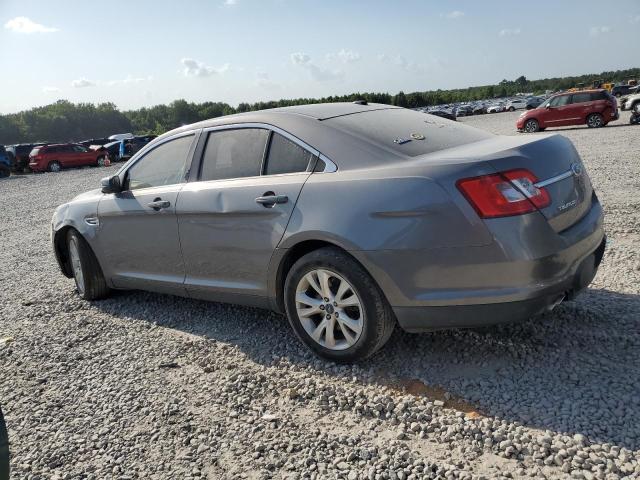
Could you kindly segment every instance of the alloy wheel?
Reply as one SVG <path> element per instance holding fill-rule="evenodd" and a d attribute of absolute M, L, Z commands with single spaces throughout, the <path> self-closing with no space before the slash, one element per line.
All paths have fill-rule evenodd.
<path fill-rule="evenodd" d="M 602 126 L 603 122 L 603 120 L 601 116 L 596 114 L 592 115 L 588 118 L 588 126 L 595 128 Z"/>
<path fill-rule="evenodd" d="M 69 252 L 70 260 L 73 272 L 76 285 L 78 290 L 81 295 L 84 294 L 85 289 L 83 272 L 80 257 L 79 251 L 78 242 L 76 238 L 71 238 L 69 245 Z"/>
<path fill-rule="evenodd" d="M 306 333 L 319 345 L 330 350 L 346 350 L 355 344 L 362 334 L 364 322 L 364 312 L 360 298 L 350 283 L 340 275 L 327 269 L 314 269 L 303 276 L 297 285 L 295 302 L 297 315 Z"/>
<path fill-rule="evenodd" d="M 525 131 L 529 133 L 533 133 L 537 131 L 538 129 L 538 125 L 536 121 L 534 120 L 528 120 L 525 125 Z"/>

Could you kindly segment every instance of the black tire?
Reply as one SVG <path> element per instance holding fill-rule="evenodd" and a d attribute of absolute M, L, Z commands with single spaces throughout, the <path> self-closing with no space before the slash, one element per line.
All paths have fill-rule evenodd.
<path fill-rule="evenodd" d="M 110 291 L 103 274 L 101 268 L 95 255 L 86 241 L 76 230 L 70 229 L 67 235 L 67 254 L 70 270 L 73 275 L 78 293 L 84 300 L 96 300 L 104 298 L 108 296 Z M 77 248 L 79 263 L 79 267 L 83 276 L 78 275 L 74 262 L 73 248 Z"/>
<path fill-rule="evenodd" d="M 349 255 L 334 247 L 324 247 L 301 257 L 291 268 L 287 275 L 284 288 L 285 306 L 288 319 L 294 331 L 301 341 L 319 356 L 337 362 L 343 363 L 356 361 L 365 359 L 371 356 L 377 351 L 388 341 L 396 324 L 396 320 L 392 310 L 382 292 L 370 275 Z M 307 332 L 303 326 L 296 309 L 296 290 L 299 283 L 306 274 L 318 268 L 325 269 L 336 273 L 345 279 L 361 302 L 363 311 L 362 316 L 362 331 L 359 338 L 350 347 L 343 350 L 334 350 L 326 348 L 315 341 Z"/>
<path fill-rule="evenodd" d="M 100 155 L 102 156 L 97 157 L 96 162 L 96 166 L 98 167 L 105 166 L 104 163 L 106 159 L 106 156 L 104 155 Z"/>
<path fill-rule="evenodd" d="M 513 107 L 509 107 L 509 109 L 507 109 L 511 112 L 515 111 L 515 108 Z"/>
<path fill-rule="evenodd" d="M 540 131 L 540 129 L 539 122 L 535 119 L 528 119 L 525 123 L 523 130 L 524 131 L 528 133 L 534 133 Z"/>
<path fill-rule="evenodd" d="M 60 163 L 56 160 L 54 160 L 48 163 L 47 170 L 50 172 L 57 172 L 61 171 L 62 167 Z"/>
<path fill-rule="evenodd" d="M 8 434 L 4 418 L 0 407 L 0 480 L 8 480 L 10 475 L 10 466 L 9 459 L 10 461 L 9 447 Z"/>
<path fill-rule="evenodd" d="M 605 126 L 605 124 L 604 119 L 602 115 L 598 113 L 592 113 L 587 117 L 586 122 L 589 128 L 599 128 Z"/>

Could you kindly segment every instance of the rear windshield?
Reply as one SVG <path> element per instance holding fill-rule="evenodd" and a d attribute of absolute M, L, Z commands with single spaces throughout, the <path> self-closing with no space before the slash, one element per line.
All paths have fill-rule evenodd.
<path fill-rule="evenodd" d="M 40 148 L 38 147 L 34 148 L 33 148 L 30 153 L 30 156 L 34 156 L 39 154 Z"/>
<path fill-rule="evenodd" d="M 368 142 L 402 155 L 413 157 L 490 138 L 492 134 L 452 121 L 446 120 L 436 116 L 406 109 L 383 109 L 331 118 L 323 121 L 334 127 L 347 132 Z"/>

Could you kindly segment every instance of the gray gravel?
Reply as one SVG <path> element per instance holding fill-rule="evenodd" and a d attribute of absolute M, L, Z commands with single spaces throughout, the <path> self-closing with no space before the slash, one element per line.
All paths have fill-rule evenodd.
<path fill-rule="evenodd" d="M 413 335 L 397 331 L 381 354 L 359 366 L 338 366 L 318 360 L 297 343 L 284 318 L 264 311 L 138 292 L 120 293 L 105 301 L 89 303 L 75 297 L 73 283 L 58 272 L 49 246 L 49 223 L 54 207 L 91 187 L 116 167 L 14 177 L 0 182 L 0 400 L 5 411 L 12 445 L 14 479 L 184 479 L 271 478 L 408 479 L 555 478 L 640 479 L 640 127 L 627 125 L 628 113 L 623 120 L 603 129 L 561 129 L 580 151 L 605 209 L 609 244 L 602 267 L 591 288 L 575 301 L 562 304 L 551 314 L 520 324 L 474 330 Z M 498 133 L 513 134 L 516 112 L 463 119 L 467 123 Z"/>

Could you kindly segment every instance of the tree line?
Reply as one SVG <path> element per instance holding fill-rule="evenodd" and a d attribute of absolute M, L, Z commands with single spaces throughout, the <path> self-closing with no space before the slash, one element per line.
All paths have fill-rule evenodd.
<path fill-rule="evenodd" d="M 588 86 L 597 81 L 617 83 L 640 77 L 640 68 L 628 69 L 567 77 L 530 80 L 523 76 L 511 81 L 506 79 L 495 85 L 476 86 L 463 89 L 437 90 L 407 93 L 401 91 L 394 95 L 387 93 L 357 92 L 345 95 L 316 98 L 303 98 L 240 104 L 236 107 L 220 102 L 193 103 L 181 99 L 168 104 L 120 112 L 114 103 L 101 103 L 96 105 L 88 103 L 75 104 L 65 100 L 13 114 L 0 115 L 0 144 L 39 142 L 62 142 L 104 137 L 116 133 L 131 132 L 137 134 L 160 134 L 182 125 L 229 114 L 303 104 L 333 102 L 347 102 L 362 99 L 367 101 L 413 108 L 493 98 L 500 98 L 526 92 L 538 94 L 548 91 L 565 90 L 582 83 Z"/>

